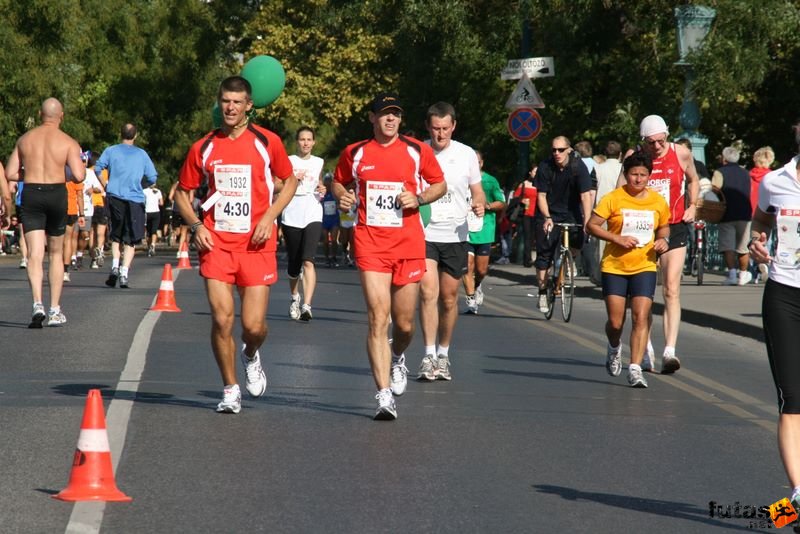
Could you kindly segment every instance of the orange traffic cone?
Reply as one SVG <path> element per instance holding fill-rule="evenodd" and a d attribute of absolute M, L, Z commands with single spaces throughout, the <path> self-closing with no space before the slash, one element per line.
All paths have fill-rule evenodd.
<path fill-rule="evenodd" d="M 188 245 L 185 241 L 181 246 L 179 252 L 179 259 L 177 269 L 190 269 L 192 268 L 189 257 L 188 249 Z"/>
<path fill-rule="evenodd" d="M 174 288 L 171 265 L 167 263 L 164 266 L 161 282 L 155 305 L 150 309 L 151 311 L 180 312 L 180 308 L 177 306 L 174 294 Z"/>
<path fill-rule="evenodd" d="M 99 389 L 91 389 L 88 395 L 68 486 L 52 498 L 67 501 L 111 501 L 128 502 L 133 500 L 118 489 L 115 482 L 101 394 Z"/>

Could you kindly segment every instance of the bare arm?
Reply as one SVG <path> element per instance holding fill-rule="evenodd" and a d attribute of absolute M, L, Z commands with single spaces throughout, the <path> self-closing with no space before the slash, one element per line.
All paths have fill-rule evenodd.
<path fill-rule="evenodd" d="M 2 197 L 2 202 L 5 207 L 4 215 L 4 219 L 1 223 L 4 227 L 8 225 L 8 219 L 10 219 L 11 209 L 12 206 L 10 189 L 9 188 L 2 165 L 0 165 L 0 197 Z"/>
<path fill-rule="evenodd" d="M 748 248 L 754 261 L 761 263 L 766 263 L 772 260 L 766 245 L 768 235 L 775 224 L 776 219 L 774 214 L 767 214 L 759 208 L 757 208 L 752 220 L 751 227 L 751 241 Z"/>
<path fill-rule="evenodd" d="M 80 156 L 81 151 L 79 146 L 76 141 L 71 141 L 68 148 L 67 159 L 67 163 L 73 176 L 75 182 L 79 183 L 84 181 L 86 173 L 86 168 Z"/>
<path fill-rule="evenodd" d="M 18 150 L 18 146 L 15 146 L 6 164 L 5 171 L 5 179 L 13 181 L 18 181 L 19 179 L 20 163 Z"/>
<path fill-rule="evenodd" d="M 552 229 L 554 225 L 551 216 L 549 209 L 549 205 L 547 201 L 547 192 L 539 192 L 537 195 L 537 206 L 539 213 L 541 213 L 544 218 L 543 229 L 545 233 L 549 233 Z"/>
<path fill-rule="evenodd" d="M 278 216 L 289 203 L 295 194 L 298 184 L 297 177 L 293 174 L 284 181 L 282 189 L 260 221 L 258 222 L 251 238 L 251 242 L 256 245 L 266 242 L 270 237 L 273 231 L 274 223 Z"/>
<path fill-rule="evenodd" d="M 584 222 L 583 227 L 586 232 L 586 226 L 589 218 L 592 213 L 592 209 L 594 201 L 594 196 L 592 190 L 585 192 L 580 194 L 580 197 L 583 210 L 584 218 Z"/>
<path fill-rule="evenodd" d="M 481 183 L 470 184 L 470 190 L 472 198 L 472 203 L 471 207 L 474 214 L 480 217 L 484 215 L 486 204 L 486 196 Z"/>
<path fill-rule="evenodd" d="M 694 163 L 694 159 L 690 150 L 682 145 L 676 145 L 682 164 L 687 182 L 686 186 L 689 197 L 689 204 L 684 213 L 683 222 L 692 222 L 695 218 L 696 206 L 699 195 L 699 177 Z"/>

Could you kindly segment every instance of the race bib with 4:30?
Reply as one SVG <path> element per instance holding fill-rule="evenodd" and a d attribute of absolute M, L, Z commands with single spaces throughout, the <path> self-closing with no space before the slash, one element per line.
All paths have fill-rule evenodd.
<path fill-rule="evenodd" d="M 233 233 L 248 233 L 251 227 L 252 191 L 252 177 L 250 165 L 216 165 L 214 169 L 214 176 L 216 191 L 222 196 L 215 204 L 214 216 L 215 220 L 215 230 Z"/>
<path fill-rule="evenodd" d="M 777 226 L 777 234 L 778 242 L 775 260 L 778 264 L 790 267 L 794 267 L 800 264 L 800 209 L 781 208 L 776 218 Z"/>
<path fill-rule="evenodd" d="M 398 182 L 368 181 L 366 188 L 366 222 L 368 226 L 393 227 L 402 227 L 403 218 L 402 215 L 402 208 L 397 200 L 398 195 L 403 191 L 403 184 Z"/>
<path fill-rule="evenodd" d="M 644 247 L 653 239 L 655 226 L 655 212 L 646 210 L 622 209 L 622 215 L 623 221 L 621 235 L 633 237 L 637 239 L 637 247 Z"/>

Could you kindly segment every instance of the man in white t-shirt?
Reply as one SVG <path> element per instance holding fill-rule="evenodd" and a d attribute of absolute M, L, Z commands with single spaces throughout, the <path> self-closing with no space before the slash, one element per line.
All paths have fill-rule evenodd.
<path fill-rule="evenodd" d="M 82 268 L 82 262 L 84 253 L 88 246 L 90 240 L 92 227 L 92 219 L 94 215 L 94 206 L 92 200 L 92 194 L 102 193 L 104 189 L 93 169 L 88 166 L 91 154 L 89 150 L 81 153 L 81 158 L 87 166 L 83 187 L 84 224 L 78 227 L 79 232 L 76 245 L 76 263 L 78 268 Z"/>
<path fill-rule="evenodd" d="M 321 201 L 325 194 L 325 187 L 321 179 L 324 162 L 322 158 L 310 154 L 316 142 L 314 130 L 308 126 L 301 126 L 296 133 L 297 155 L 289 155 L 298 184 L 295 194 L 282 213 L 281 220 L 282 230 L 287 249 L 288 263 L 287 273 L 289 278 L 291 297 L 289 314 L 292 319 L 308 322 L 312 319 L 312 301 L 316 283 L 316 274 L 314 260 L 321 234 L 323 211 Z M 301 279 L 303 287 L 303 300 L 302 307 L 299 288 Z M 280 190 L 279 183 L 276 190 Z"/>
<path fill-rule="evenodd" d="M 430 138 L 427 142 L 433 149 L 437 160 L 443 170 L 448 192 L 431 205 L 430 221 L 425 228 L 426 248 L 426 270 L 421 283 L 420 319 L 425 345 L 425 356 L 420 364 L 419 380 L 451 380 L 449 354 L 449 348 L 458 313 L 457 302 L 459 282 L 467 270 L 468 213 L 472 213 L 479 218 L 483 218 L 486 201 L 482 187 L 480 166 L 474 149 L 451 138 L 456 126 L 456 111 L 450 103 L 438 102 L 428 109 L 426 123 Z"/>
<path fill-rule="evenodd" d="M 155 255 L 155 247 L 158 237 L 157 233 L 160 225 L 160 210 L 164 203 L 163 194 L 158 188 L 156 184 L 152 184 L 150 187 L 143 189 L 145 197 L 146 226 L 147 238 L 149 244 L 147 256 L 151 257 Z"/>

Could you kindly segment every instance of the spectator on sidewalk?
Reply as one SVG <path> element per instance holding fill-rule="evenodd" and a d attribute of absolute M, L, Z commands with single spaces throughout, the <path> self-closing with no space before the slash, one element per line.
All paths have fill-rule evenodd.
<path fill-rule="evenodd" d="M 723 281 L 723 285 L 746 285 L 752 281 L 752 274 L 748 271 L 750 257 L 747 247 L 750 234 L 750 224 L 752 217 L 752 208 L 750 202 L 750 177 L 747 171 L 739 165 L 740 151 L 733 147 L 727 147 L 722 150 L 723 166 L 715 171 L 712 177 L 712 185 L 720 188 L 726 201 L 726 209 L 718 228 L 719 234 L 719 250 L 723 254 L 728 273 L 727 278 Z"/>
<path fill-rule="evenodd" d="M 758 205 L 759 191 L 759 187 L 763 177 L 771 171 L 771 167 L 775 160 L 775 154 L 773 150 L 770 146 L 765 146 L 758 149 L 753 155 L 753 160 L 755 165 L 749 172 L 751 181 L 750 200 L 753 216 Z M 768 268 L 766 263 L 758 263 L 758 281 L 763 283 L 767 280 L 768 274 Z M 768 249 L 772 239 L 768 235 Z M 751 272 L 755 273 L 754 269 L 751 268 Z M 751 264 L 755 263 L 751 259 Z"/>
<path fill-rule="evenodd" d="M 523 254 L 522 263 L 524 267 L 531 267 L 533 264 L 532 253 L 536 240 L 534 222 L 537 206 L 537 189 L 533 182 L 537 172 L 537 167 L 535 164 L 529 173 L 514 191 L 512 198 L 521 198 L 521 202 L 525 207 L 521 227 L 517 231 L 521 230 L 520 234 L 523 241 Z"/>

